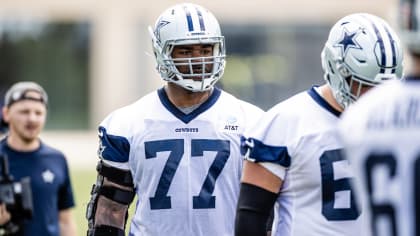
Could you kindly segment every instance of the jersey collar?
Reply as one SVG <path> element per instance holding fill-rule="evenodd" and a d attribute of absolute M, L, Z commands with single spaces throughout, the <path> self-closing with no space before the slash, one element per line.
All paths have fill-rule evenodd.
<path fill-rule="evenodd" d="M 188 114 L 186 114 L 179 110 L 176 106 L 171 103 L 166 93 L 164 88 L 163 87 L 157 90 L 158 94 L 160 100 L 164 107 L 176 117 L 180 120 L 187 124 L 188 123 L 202 113 L 209 109 L 212 105 L 216 103 L 221 94 L 221 90 L 215 87 L 214 88 L 212 93 L 208 99 L 197 108 L 195 110 Z"/>
<path fill-rule="evenodd" d="M 314 86 L 306 92 L 312 97 L 312 99 L 322 107 L 332 114 L 337 117 L 340 117 L 341 113 L 342 112 L 338 111 L 334 108 L 321 96 L 316 92 L 315 87 L 317 87 L 318 86 Z"/>

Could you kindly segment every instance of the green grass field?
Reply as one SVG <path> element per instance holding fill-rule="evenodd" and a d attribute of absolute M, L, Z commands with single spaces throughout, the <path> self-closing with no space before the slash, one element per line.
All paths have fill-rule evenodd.
<path fill-rule="evenodd" d="M 86 235 L 87 227 L 87 221 L 85 217 L 86 206 L 90 199 L 90 191 L 92 186 L 96 179 L 96 173 L 95 169 L 89 170 L 78 170 L 73 168 L 71 171 L 72 185 L 75 197 L 76 205 L 73 213 L 75 218 L 78 231 L 78 235 L 81 236 Z"/>
<path fill-rule="evenodd" d="M 90 199 L 90 193 L 92 186 L 96 180 L 96 171 L 94 168 L 91 170 L 79 170 L 72 167 L 71 172 L 72 185 L 75 197 L 76 205 L 73 213 L 75 218 L 78 232 L 78 235 L 81 236 L 86 235 L 87 229 L 87 221 L 85 218 L 86 207 Z M 130 217 L 133 215 L 134 207 L 130 207 Z M 129 226 L 129 222 L 127 225 L 127 231 Z M 136 197 L 135 199 L 133 202 L 136 202 Z M 131 205 L 134 206 L 134 203 Z"/>

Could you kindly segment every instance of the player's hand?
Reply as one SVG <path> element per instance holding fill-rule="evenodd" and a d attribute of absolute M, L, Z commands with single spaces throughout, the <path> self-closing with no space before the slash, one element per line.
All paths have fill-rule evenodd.
<path fill-rule="evenodd" d="M 3 225 L 9 221 L 10 221 L 11 217 L 10 213 L 7 211 L 6 206 L 3 202 L 1 205 L 0 203 L 0 225 Z"/>

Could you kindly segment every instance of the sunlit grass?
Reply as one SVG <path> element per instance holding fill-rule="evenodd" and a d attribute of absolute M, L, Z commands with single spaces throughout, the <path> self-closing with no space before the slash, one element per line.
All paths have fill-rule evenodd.
<path fill-rule="evenodd" d="M 89 170 L 81 170 L 71 169 L 72 185 L 76 203 L 76 207 L 74 209 L 74 215 L 76 222 L 78 233 L 79 236 L 86 235 L 87 229 L 87 221 L 85 218 L 86 206 L 90 199 L 90 193 L 92 186 L 96 179 L 96 173 L 95 169 Z"/>

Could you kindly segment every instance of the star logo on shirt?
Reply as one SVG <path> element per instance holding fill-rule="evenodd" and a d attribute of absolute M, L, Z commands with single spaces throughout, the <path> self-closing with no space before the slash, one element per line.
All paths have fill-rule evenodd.
<path fill-rule="evenodd" d="M 45 183 L 53 183 L 55 176 L 53 172 L 47 169 L 48 170 L 46 170 L 42 173 L 42 177 Z"/>
<path fill-rule="evenodd" d="M 336 47 L 341 47 L 343 58 L 347 52 L 347 51 L 349 48 L 362 49 L 362 48 L 357 42 L 354 38 L 358 35 L 358 31 L 353 32 L 349 33 L 346 29 L 344 29 L 342 39 L 340 39 L 340 41 L 333 46 Z"/>

